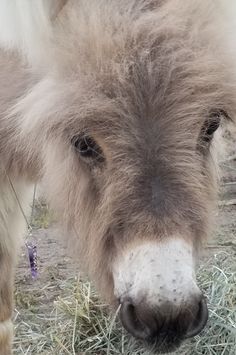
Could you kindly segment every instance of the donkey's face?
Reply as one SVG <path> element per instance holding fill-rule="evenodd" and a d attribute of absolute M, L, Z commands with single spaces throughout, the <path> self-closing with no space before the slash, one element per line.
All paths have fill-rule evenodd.
<path fill-rule="evenodd" d="M 139 18 L 134 15 L 133 22 L 121 12 L 120 18 L 111 7 L 109 16 L 104 19 L 102 10 L 94 17 L 89 14 L 95 6 L 94 2 L 84 18 L 78 10 L 78 18 L 70 13 L 75 27 L 66 34 L 74 38 L 64 40 L 54 61 L 54 71 L 38 84 L 22 102 L 24 116 L 22 133 L 30 132 L 31 148 L 37 141 L 37 153 L 42 147 L 43 165 L 43 179 L 52 205 L 59 215 L 71 240 L 72 247 L 84 269 L 96 283 L 98 289 L 111 303 L 120 304 L 120 315 L 124 326 L 135 337 L 146 341 L 161 351 L 177 346 L 184 338 L 197 334 L 205 325 L 207 318 L 207 309 L 205 301 L 195 281 L 195 266 L 200 245 L 209 232 L 216 191 L 216 174 L 213 166 L 214 134 L 224 120 L 233 113 L 234 99 L 224 60 L 210 48 L 210 42 L 195 37 L 196 31 L 191 35 L 187 18 L 182 15 L 168 22 L 170 9 L 159 18 L 158 11 Z M 123 31 L 117 31 L 122 25 Z"/>
<path fill-rule="evenodd" d="M 115 86 L 119 87 L 118 93 L 106 94 L 103 84 L 98 88 L 94 82 L 93 88 L 84 78 L 80 78 L 81 87 L 72 95 L 69 86 L 67 93 L 70 107 L 68 112 L 58 113 L 54 126 L 51 127 L 45 153 L 45 179 L 54 208 L 60 213 L 69 233 L 74 235 L 73 246 L 84 268 L 95 281 L 102 294 L 112 302 L 121 305 L 120 313 L 122 321 L 127 330 L 136 337 L 146 340 L 160 349 L 169 348 L 180 343 L 184 338 L 198 333 L 205 325 L 207 318 L 207 308 L 203 296 L 196 283 L 195 274 L 195 267 L 199 246 L 208 233 L 215 194 L 215 173 L 213 168 L 211 151 L 214 143 L 214 133 L 225 118 L 224 112 L 215 109 L 215 102 L 209 102 L 208 108 L 202 111 L 202 104 L 208 93 L 204 91 L 193 93 L 192 97 L 182 97 L 175 87 L 169 88 L 169 92 L 161 92 L 162 88 L 151 91 L 149 85 L 153 80 L 150 76 L 145 77 L 145 82 L 133 82 L 132 74 L 124 85 L 129 89 L 121 89 L 120 82 L 117 77 Z"/>

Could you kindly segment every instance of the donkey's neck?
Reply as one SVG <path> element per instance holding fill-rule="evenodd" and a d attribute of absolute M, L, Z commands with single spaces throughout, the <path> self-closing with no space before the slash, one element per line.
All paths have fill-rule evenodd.
<path fill-rule="evenodd" d="M 17 176 L 21 176 L 34 181 L 38 179 L 41 165 L 38 153 L 33 149 L 29 149 L 28 145 L 29 137 L 25 136 L 21 129 L 20 122 L 22 118 L 18 115 L 14 113 L 14 109 L 34 84 L 36 80 L 35 76 L 31 74 L 30 70 L 23 62 L 16 53 L 8 53 L 0 49 L 0 170 L 1 174 L 4 172 L 11 175 Z"/>

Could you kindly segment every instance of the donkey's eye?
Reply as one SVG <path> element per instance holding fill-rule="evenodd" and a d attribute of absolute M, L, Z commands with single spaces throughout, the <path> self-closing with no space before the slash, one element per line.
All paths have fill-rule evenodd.
<path fill-rule="evenodd" d="M 93 138 L 89 136 L 83 135 L 79 136 L 77 136 L 73 137 L 71 141 L 76 150 L 80 155 L 83 159 L 93 159 L 100 162 L 105 160 L 104 159 L 104 158 L 102 150 Z"/>
<path fill-rule="evenodd" d="M 215 132 L 219 127 L 221 122 L 221 116 L 220 114 L 216 114 L 207 120 L 202 128 L 201 133 L 201 139 L 205 142 L 207 143 L 211 141 Z"/>

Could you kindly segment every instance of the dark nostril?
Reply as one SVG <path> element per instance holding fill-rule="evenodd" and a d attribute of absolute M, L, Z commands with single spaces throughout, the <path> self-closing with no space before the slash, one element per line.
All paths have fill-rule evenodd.
<path fill-rule="evenodd" d="M 191 311 L 187 309 L 179 311 L 179 309 L 169 303 L 165 305 L 160 309 L 156 308 L 155 311 L 143 303 L 134 304 L 131 299 L 126 299 L 121 302 L 120 317 L 123 325 L 126 330 L 137 339 L 144 340 L 151 343 L 155 342 L 156 345 L 158 342 L 162 344 L 176 345 L 181 342 L 185 338 L 189 338 L 194 336 L 201 332 L 201 331 L 206 325 L 208 317 L 208 311 L 206 301 L 202 296 L 201 299 L 196 300 L 195 305 L 191 307 Z"/>
<path fill-rule="evenodd" d="M 194 320 L 188 330 L 187 333 L 186 337 L 188 338 L 193 337 L 200 333 L 202 331 L 206 324 L 208 319 L 208 310 L 206 301 L 204 297 L 203 296 L 198 305 L 198 308 L 196 316 Z"/>
<path fill-rule="evenodd" d="M 136 306 L 129 300 L 124 300 L 121 304 L 120 316 L 122 323 L 126 330 L 136 338 L 146 340 L 154 335 L 157 331 L 157 323 L 155 318 L 152 312 L 145 309 L 140 306 Z"/>

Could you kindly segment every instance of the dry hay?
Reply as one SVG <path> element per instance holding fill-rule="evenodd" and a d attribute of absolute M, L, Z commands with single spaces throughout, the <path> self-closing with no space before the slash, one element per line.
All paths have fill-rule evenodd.
<path fill-rule="evenodd" d="M 102 304 L 89 282 L 84 282 L 79 279 L 70 278 L 65 281 L 54 276 L 54 280 L 60 287 L 62 296 L 57 298 L 50 313 L 38 314 L 38 304 L 43 302 L 43 293 L 50 289 L 50 285 L 46 285 L 43 289 L 28 295 L 22 305 L 21 294 L 16 292 L 17 300 L 17 309 L 27 308 L 16 314 L 16 326 L 15 349 L 16 354 L 55 354 L 60 355 L 73 354 L 90 354 L 103 355 L 108 354 L 141 355 L 150 353 L 141 351 L 133 341 L 120 326 L 117 315 L 111 316 L 106 305 Z M 210 314 L 210 318 L 207 328 L 196 338 L 184 344 L 182 348 L 174 354 L 179 355 L 217 355 L 234 355 L 236 347 L 236 279 L 235 246 L 232 245 L 229 251 L 222 251 L 211 257 L 199 270 L 198 277 L 200 284 L 208 299 Z"/>

